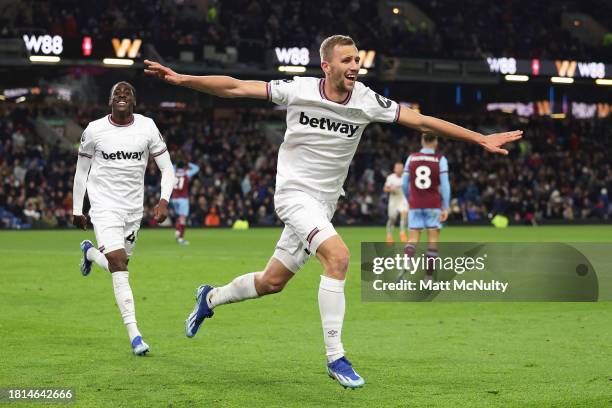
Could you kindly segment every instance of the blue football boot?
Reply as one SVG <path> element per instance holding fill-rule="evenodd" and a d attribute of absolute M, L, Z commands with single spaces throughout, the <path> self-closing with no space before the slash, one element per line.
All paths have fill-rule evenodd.
<path fill-rule="evenodd" d="M 91 271 L 92 265 L 92 261 L 87 260 L 87 252 L 90 248 L 94 247 L 93 243 L 89 240 L 85 240 L 80 243 L 80 248 L 83 254 L 80 264 L 80 270 L 83 276 L 88 276 Z"/>
<path fill-rule="evenodd" d="M 195 336 L 204 320 L 204 319 L 212 317 L 214 314 L 213 310 L 209 307 L 206 299 L 208 294 L 213 288 L 211 285 L 202 285 L 198 287 L 196 294 L 196 304 L 194 309 L 185 321 L 185 330 L 186 336 L 190 338 Z"/>
<path fill-rule="evenodd" d="M 344 357 L 342 357 L 332 362 L 327 364 L 328 375 L 333 379 L 337 380 L 344 388 L 351 388 L 351 389 L 363 387 L 365 383 L 364 379 L 354 370 L 349 360 Z"/>
<path fill-rule="evenodd" d="M 149 350 L 149 345 L 143 341 L 142 337 L 141 336 L 137 336 L 132 340 L 131 344 L 134 354 L 138 356 L 144 356 Z"/>

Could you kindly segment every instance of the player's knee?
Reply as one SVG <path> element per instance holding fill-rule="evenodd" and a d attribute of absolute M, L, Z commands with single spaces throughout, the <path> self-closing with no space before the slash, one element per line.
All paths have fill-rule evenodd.
<path fill-rule="evenodd" d="M 126 257 L 118 256 L 112 256 L 106 255 L 107 258 L 110 272 L 123 271 L 127 271 L 128 265 L 128 260 Z"/>
<path fill-rule="evenodd" d="M 277 282 L 271 281 L 266 284 L 266 294 L 273 294 L 281 292 L 284 288 L 286 283 L 284 282 Z"/>
<path fill-rule="evenodd" d="M 345 273 L 348 269 L 349 264 L 350 260 L 350 256 L 347 249 L 347 251 L 340 255 L 336 258 L 334 260 L 334 264 L 335 268 L 338 272 Z"/>
<path fill-rule="evenodd" d="M 344 279 L 349 266 L 350 258 L 350 254 L 346 246 L 342 246 L 342 247 L 335 251 L 332 255 L 327 257 L 327 261 L 328 269 L 327 273 L 333 277 L 337 279 Z"/>
<path fill-rule="evenodd" d="M 119 271 L 126 271 L 128 270 L 127 266 L 127 262 L 123 261 L 118 261 L 110 262 L 109 260 L 109 270 L 111 273 Z"/>
<path fill-rule="evenodd" d="M 279 277 L 271 276 L 263 272 L 259 280 L 260 285 L 258 285 L 263 293 L 259 293 L 260 295 L 264 295 L 277 293 L 283 290 L 287 282 Z"/>

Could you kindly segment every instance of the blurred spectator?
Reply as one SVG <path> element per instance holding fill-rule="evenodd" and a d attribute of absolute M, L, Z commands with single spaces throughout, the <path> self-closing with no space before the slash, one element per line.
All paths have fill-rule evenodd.
<path fill-rule="evenodd" d="M 24 216 L 25 216 L 28 223 L 33 224 L 37 222 L 40 219 L 41 215 L 37 208 L 36 200 L 32 199 L 28 199 L 26 202 L 25 208 L 23 211 Z"/>
<path fill-rule="evenodd" d="M 211 207 L 209 212 L 206 216 L 204 224 L 208 227 L 216 227 L 220 226 L 221 222 L 219 216 L 217 215 L 217 211 L 215 207 Z"/>
<path fill-rule="evenodd" d="M 502 114 L 481 114 L 474 116 L 462 114 L 447 119 L 487 133 L 504 129 L 521 128 L 525 130 L 525 139 L 510 148 L 510 156 L 500 156 L 483 153 L 480 147 L 441 139 L 440 148 L 449 160 L 452 195 L 450 220 L 456 222 L 488 222 L 494 215 L 503 214 L 515 223 L 535 224 L 548 220 L 609 220 L 612 213 L 609 196 L 612 185 L 612 167 L 610 158 L 612 135 L 610 120 L 555 120 L 548 118 L 532 118 L 526 123 L 517 123 L 514 117 Z M 248 220 L 251 225 L 282 225 L 275 214 L 273 200 L 278 146 L 267 139 L 262 129 L 266 122 L 283 120 L 283 113 L 265 109 L 235 109 L 230 119 L 216 118 L 210 110 L 194 108 L 179 111 L 141 107 L 142 113 L 153 118 L 164 135 L 173 159 L 181 158 L 198 164 L 202 170 L 190 183 L 190 216 L 187 222 L 193 226 L 231 226 L 237 219 Z M 4 104 L 0 112 L 0 228 L 69 227 L 72 205 L 72 183 L 76 161 L 75 152 L 62 152 L 40 143 L 23 118 L 32 114 L 27 106 Z M 340 199 L 334 221 L 337 225 L 382 224 L 386 221 L 386 196 L 382 191 L 384 180 L 394 161 L 404 162 L 409 153 L 419 150 L 419 135 L 399 127 L 373 125 L 367 128 L 351 166 L 345 185 L 346 195 Z M 152 160 L 145 174 L 145 196 L 143 225 L 157 226 L 151 214 L 159 196 L 159 174 Z M 84 125 L 106 114 L 107 106 L 65 107 L 67 113 Z M 24 141 L 19 149 L 15 144 L 12 129 L 20 128 Z"/>

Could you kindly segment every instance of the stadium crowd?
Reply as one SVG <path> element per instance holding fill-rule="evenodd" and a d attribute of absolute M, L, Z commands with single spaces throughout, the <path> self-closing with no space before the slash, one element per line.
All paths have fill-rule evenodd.
<path fill-rule="evenodd" d="M 403 17 L 409 10 L 402 10 L 391 24 L 379 16 L 381 9 L 376 1 L 352 0 L 345 2 L 298 0 L 287 2 L 264 0 L 201 1 L 171 0 L 118 2 L 111 0 L 91 2 L 86 5 L 77 0 L 58 0 L 53 2 L 26 0 L 15 3 L 13 14 L 7 12 L 0 20 L 3 27 L 0 31 L 2 37 L 18 37 L 19 29 L 32 28 L 72 38 L 82 35 L 92 36 L 95 42 L 112 37 L 137 37 L 153 45 L 164 58 L 173 59 L 184 49 L 201 50 L 201 45 L 233 46 L 238 48 L 241 59 L 262 59 L 266 51 L 276 46 L 303 46 L 316 49 L 324 37 L 341 32 L 352 35 L 363 49 L 376 49 L 379 53 L 394 56 L 457 58 L 481 58 L 489 55 L 528 58 L 594 58 L 602 60 L 612 56 L 612 39 L 607 43 L 603 37 L 600 44 L 588 45 L 572 36 L 561 24 L 563 12 L 582 12 L 590 15 L 609 30 L 612 5 L 604 0 L 566 0 L 554 2 L 521 2 L 508 0 L 494 3 L 484 0 L 441 1 L 415 0 L 411 2 L 422 10 L 431 22 L 412 23 Z"/>
<path fill-rule="evenodd" d="M 596 46 L 589 46 L 577 39 L 561 26 L 562 13 L 566 11 L 583 11 L 587 13 L 597 10 L 612 13 L 611 5 L 596 1 L 523 2 L 507 1 L 493 3 L 483 0 L 443 1 L 417 0 L 411 1 L 431 19 L 431 25 L 424 21 L 417 23 L 402 16 L 411 12 L 399 3 L 390 4 L 386 7 L 397 7 L 398 15 L 389 22 L 381 17 L 379 3 L 374 1 L 352 0 L 348 2 L 309 1 L 275 2 L 263 0 L 245 0 L 225 3 L 219 17 L 225 27 L 238 27 L 238 38 L 256 39 L 268 48 L 280 45 L 289 46 L 304 46 L 315 50 L 322 39 L 337 32 L 350 33 L 363 49 L 375 49 L 381 54 L 394 56 L 474 59 L 493 55 L 529 58 L 566 58 L 603 57 L 612 55 L 612 45 L 605 47 L 603 41 Z M 599 19 L 608 13 L 598 13 L 592 16 Z M 601 24 L 608 24 L 608 20 L 602 20 Z"/>
<path fill-rule="evenodd" d="M 510 0 L 498 2 L 478 0 L 445 1 L 441 0 L 415 0 L 413 1 L 435 21 L 436 29 L 428 37 L 425 30 L 414 27 L 408 27 L 403 30 L 419 34 L 419 53 L 426 53 L 430 47 L 432 56 L 444 58 L 460 58 L 465 59 L 492 56 L 557 59 L 562 58 L 575 58 L 604 60 L 612 55 L 612 46 L 604 46 L 603 37 L 600 44 L 594 46 L 586 44 L 570 34 L 570 31 L 562 27 L 562 13 L 567 12 L 582 12 L 590 15 L 604 25 L 609 23 L 604 16 L 612 12 L 612 5 L 608 2 L 594 0 L 590 1 L 524 2 Z M 410 56 L 412 47 L 407 46 L 396 53 Z"/>
<path fill-rule="evenodd" d="M 513 222 L 531 224 L 552 220 L 609 220 L 612 214 L 608 193 L 612 185 L 612 169 L 610 155 L 612 144 L 612 127 L 608 120 L 554 120 L 547 118 L 534 118 L 519 124 L 516 117 L 499 114 L 481 114 L 472 116 L 457 116 L 449 119 L 486 133 L 500 129 L 521 128 L 525 130 L 525 139 L 513 146 L 509 157 L 487 155 L 485 161 L 480 147 L 442 140 L 440 146 L 449 161 L 452 193 L 450 220 L 468 222 L 487 222 L 493 216 L 499 214 L 509 217 Z M 262 126 L 266 123 L 282 120 L 283 112 L 260 109 L 245 109 L 233 112 L 231 116 L 198 109 L 176 110 L 149 108 L 140 112 L 154 118 L 165 137 L 174 161 L 182 160 L 197 163 L 201 170 L 192 180 L 189 224 L 193 226 L 229 226 L 239 219 L 247 219 L 251 225 L 278 225 L 273 203 L 277 144 L 265 137 Z M 72 183 L 76 160 L 75 152 L 62 152 L 57 146 L 48 146 L 37 139 L 31 124 L 38 111 L 37 107 L 18 105 L 0 110 L 0 228 L 48 228 L 69 226 L 72 206 Z M 336 224 L 383 224 L 386 219 L 386 197 L 382 190 L 385 178 L 396 161 L 404 161 L 408 154 L 419 149 L 419 136 L 398 127 L 373 125 L 367 129 L 351 167 L 346 184 L 346 196 L 341 198 L 335 218 Z M 152 160 L 145 176 L 145 224 L 154 225 L 152 211 L 159 193 L 159 172 Z M 108 108 L 100 106 L 91 108 L 73 107 L 66 109 L 83 125 L 106 114 Z"/>
<path fill-rule="evenodd" d="M 458 115 L 447 119 L 488 134 L 506 129 L 522 129 L 525 133 L 523 139 L 511 148 L 509 156 L 490 155 L 482 152 L 479 147 L 453 141 L 440 140 L 440 151 L 447 156 L 450 169 L 449 174 L 452 193 L 450 220 L 469 222 L 487 221 L 496 215 L 504 215 L 514 222 L 534 225 L 542 221 L 561 220 L 609 220 L 612 216 L 612 207 L 609 201 L 609 192 L 612 187 L 612 167 L 610 156 L 612 149 L 612 131 L 609 120 L 557 120 L 543 117 L 526 120 L 505 114 L 490 114 L 482 113 L 474 116 Z M 353 175 L 362 174 L 361 180 L 357 179 L 358 188 L 351 196 L 367 190 L 376 190 L 383 182 L 385 174 L 376 175 L 375 171 L 390 171 L 392 162 L 389 158 L 404 162 L 407 153 L 419 150 L 419 138 L 404 137 L 404 133 L 395 133 L 391 128 L 382 131 L 378 138 L 365 138 L 353 164 L 366 171 L 353 171 Z M 378 200 L 378 214 L 382 214 L 382 201 Z M 371 173 L 375 177 L 367 176 L 364 183 L 363 176 Z M 370 156 L 365 161 L 361 155 Z"/>
<path fill-rule="evenodd" d="M 61 151 L 56 147 L 51 147 L 35 139 L 31 119 L 37 115 L 36 110 L 25 107 L 17 107 L 12 109 L 0 109 L 0 177 L 2 181 L 0 188 L 0 228 L 7 228 L 11 229 L 37 227 L 41 228 L 64 227 L 69 225 L 72 208 L 72 187 L 70 174 L 74 172 L 74 156 Z"/>

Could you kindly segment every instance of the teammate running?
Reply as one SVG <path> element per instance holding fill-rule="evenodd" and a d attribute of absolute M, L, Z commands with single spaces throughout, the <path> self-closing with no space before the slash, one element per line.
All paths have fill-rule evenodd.
<path fill-rule="evenodd" d="M 522 131 L 516 131 L 486 136 L 439 119 L 422 115 L 376 93 L 357 80 L 360 59 L 354 42 L 349 36 L 335 35 L 324 40 L 320 48 L 321 64 L 325 78 L 303 77 L 265 82 L 253 80 L 244 81 L 227 76 L 194 76 L 178 74 L 171 69 L 154 62 L 145 60 L 145 72 L 167 82 L 225 98 L 245 97 L 271 101 L 276 104 L 287 106 L 287 129 L 278 154 L 275 199 L 275 210 L 285 226 L 271 258 L 263 270 L 239 276 L 225 286 L 213 288 L 209 285 L 201 285 L 197 291 L 195 309 L 186 320 L 186 333 L 189 338 L 195 336 L 204 319 L 212 317 L 214 309 L 218 306 L 279 292 L 313 254 L 318 258 L 324 270 L 319 287 L 318 300 L 327 360 L 327 373 L 345 387 L 362 387 L 364 382 L 346 357 L 341 338 L 345 309 L 344 286 L 349 263 L 349 250 L 330 222 L 352 159 L 364 130 L 372 122 L 394 122 L 423 131 L 432 132 L 478 144 L 490 152 L 507 154 L 502 145 L 520 138 Z"/>
<path fill-rule="evenodd" d="M 449 212 L 450 192 L 450 187 L 448 175 L 448 161 L 443 155 L 436 153 L 438 142 L 436 136 L 431 134 L 422 134 L 422 149 L 417 153 L 411 154 L 406 161 L 403 180 L 403 189 L 410 202 L 409 219 L 409 232 L 408 243 L 405 248 L 405 254 L 412 258 L 415 252 L 423 229 L 427 229 L 427 236 L 428 248 L 426 254 L 427 265 L 426 274 L 427 281 L 433 279 L 435 260 L 438 256 L 438 243 L 440 231 L 443 222 L 447 220 Z"/>
<path fill-rule="evenodd" d="M 180 245 L 187 245 L 190 243 L 184 239 L 184 236 L 190 209 L 189 198 L 189 192 L 190 180 L 199 172 L 199 166 L 193 163 L 188 164 L 189 169 L 185 169 L 185 164 L 183 161 L 179 161 L 176 166 L 175 179 L 175 183 L 171 198 L 171 204 L 178 217 L 175 224 L 175 232 L 176 242 Z"/>
<path fill-rule="evenodd" d="M 161 183 L 161 197 L 154 209 L 154 215 L 157 222 L 163 222 L 167 216 L 167 208 L 174 181 L 174 171 L 164 140 L 152 119 L 132 112 L 136 103 L 135 89 L 128 82 L 119 82 L 112 87 L 109 100 L 112 113 L 102 118 L 89 123 L 82 135 L 73 187 L 73 224 L 84 231 L 87 226 L 87 219 L 82 210 L 85 191 L 87 190 L 91 206 L 89 213 L 96 237 L 98 249 L 87 239 L 80 244 L 82 252 L 81 271 L 85 277 L 90 274 L 93 261 L 111 274 L 115 298 L 128 333 L 133 351 L 137 355 L 144 355 L 150 348 L 143 340 L 136 321 L 134 300 L 128 277 L 128 261 L 133 252 L 143 214 L 144 176 L 149 156 L 153 157 L 162 174 Z"/>
<path fill-rule="evenodd" d="M 398 215 L 400 215 L 400 224 L 399 228 L 400 232 L 400 242 L 406 242 L 407 238 L 405 230 L 406 226 L 406 221 L 408 209 L 408 204 L 402 188 L 402 177 L 403 167 L 402 163 L 398 162 L 393 165 L 394 167 L 393 172 L 387 176 L 383 189 L 384 193 L 389 193 L 388 208 L 388 218 L 386 226 L 387 237 L 386 239 L 387 243 L 393 243 L 393 229 L 397 221 Z"/>

